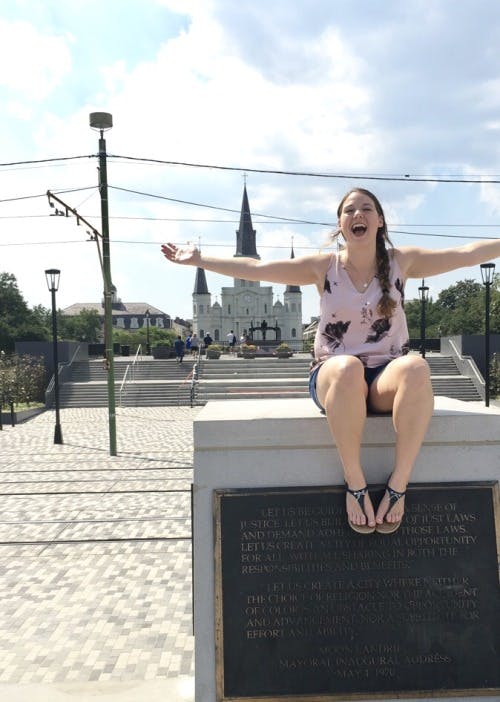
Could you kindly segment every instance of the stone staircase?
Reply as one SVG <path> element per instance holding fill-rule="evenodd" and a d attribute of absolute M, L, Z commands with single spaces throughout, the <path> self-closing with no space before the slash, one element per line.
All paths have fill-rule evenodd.
<path fill-rule="evenodd" d="M 217 360 L 203 359 L 197 391 L 198 404 L 204 404 L 210 400 L 231 399 L 282 398 L 297 398 L 308 397 L 308 374 L 311 358 L 306 354 L 298 354 L 289 359 L 265 358 L 248 359 L 234 358 L 225 358 Z M 431 370 L 431 377 L 434 394 L 467 401 L 482 400 L 481 396 L 470 377 L 462 376 L 452 357 L 445 357 L 438 354 L 428 354 L 426 358 Z"/>
<path fill-rule="evenodd" d="M 131 360 L 115 359 L 114 367 L 115 383 L 115 398 L 116 406 L 166 406 L 189 405 L 191 401 L 191 377 L 194 360 L 186 357 L 182 364 L 178 364 L 175 359 L 160 360 L 147 357 L 134 368 L 132 378 L 130 368 L 127 376 L 129 380 L 120 393 L 120 389 L 127 366 L 131 365 Z M 102 360 L 97 361 L 92 360 L 73 363 L 71 378 L 60 386 L 60 407 L 103 407 L 108 405 L 107 373 L 103 367 Z"/>
<path fill-rule="evenodd" d="M 249 359 L 224 356 L 216 361 L 202 357 L 199 379 L 195 386 L 194 405 L 204 405 L 210 400 L 233 399 L 280 398 L 308 398 L 308 374 L 311 357 L 306 354 L 298 354 L 288 359 L 280 359 L 273 357 Z M 118 357 L 115 361 L 115 396 L 116 406 L 166 406 L 189 405 L 191 401 L 191 378 L 194 360 L 188 357 L 179 365 L 174 358 L 164 360 L 147 358 L 140 362 L 134 371 L 134 375 L 120 393 L 120 387 L 127 367 L 132 362 Z M 60 407 L 103 407 L 107 405 L 107 375 L 101 361 L 80 361 L 73 365 L 70 379 L 60 385 Z M 438 354 L 428 354 L 426 358 L 430 366 L 434 394 L 467 401 L 482 400 L 481 396 L 471 379 L 461 374 L 452 357 L 445 357 Z"/>

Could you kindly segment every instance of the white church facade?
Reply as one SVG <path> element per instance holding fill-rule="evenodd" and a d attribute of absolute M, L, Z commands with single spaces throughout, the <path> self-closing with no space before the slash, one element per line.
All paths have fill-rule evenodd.
<path fill-rule="evenodd" d="M 215 342 L 225 342 L 227 334 L 232 330 L 239 341 L 244 335 L 258 345 L 273 345 L 280 341 L 284 341 L 297 351 L 302 350 L 302 293 L 299 286 L 287 285 L 283 293 L 283 302 L 276 298 L 272 286 L 258 282 L 235 279 L 232 287 L 222 287 L 219 301 L 211 302 L 212 296 L 208 289 L 205 271 L 197 268 L 193 296 L 193 330 L 201 339 L 208 332 Z M 242 256 L 260 259 L 256 247 L 256 233 L 253 229 L 246 186 L 244 188 L 239 228 L 236 232 L 236 257 Z M 293 247 L 290 255 L 294 257 Z"/>

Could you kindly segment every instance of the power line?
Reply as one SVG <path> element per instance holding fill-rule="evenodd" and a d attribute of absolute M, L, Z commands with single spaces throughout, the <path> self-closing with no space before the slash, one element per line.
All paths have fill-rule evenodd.
<path fill-rule="evenodd" d="M 391 236 L 395 234 L 417 237 L 427 237 L 472 240 L 496 240 L 497 237 L 486 236 L 482 237 L 477 237 L 465 235 L 441 234 L 432 234 L 421 232 L 411 232 L 399 230 L 394 230 L 388 229 Z M 0 243 L 0 247 L 33 245 L 70 244 L 79 244 L 86 243 L 91 240 L 76 239 L 78 240 L 72 240 L 60 241 L 60 240 L 25 242 L 12 242 Z M 153 241 L 139 240 L 126 240 L 113 238 L 111 244 L 123 244 L 155 246 L 159 246 L 164 243 L 164 240 Z M 259 244 L 259 249 L 284 249 L 289 250 L 290 244 Z M 294 243 L 294 248 L 298 250 L 317 250 L 321 247 L 320 243 L 313 245 L 300 244 Z M 226 248 L 233 245 L 228 243 L 211 243 L 203 242 L 203 248 Z M 178 245 L 182 245 L 186 242 L 172 242 Z"/>
<path fill-rule="evenodd" d="M 0 163 L 0 167 L 20 166 L 29 165 L 33 165 L 54 163 L 58 161 L 68 161 L 82 159 L 94 158 L 98 156 L 97 154 L 92 154 L 88 155 L 84 155 L 67 157 L 57 157 L 44 159 L 32 160 L 9 162 L 4 163 Z"/>
<path fill-rule="evenodd" d="M 280 175 L 334 179 L 348 179 L 404 182 L 443 183 L 466 184 L 500 184 L 500 176 L 479 174 L 474 178 L 465 178 L 459 174 L 437 175 L 421 175 L 406 173 L 400 174 L 336 173 L 275 169 L 253 168 L 246 166 L 233 166 L 214 164 L 208 164 L 128 156 L 116 154 L 108 154 L 108 158 L 147 164 L 153 164 L 238 172 L 248 172 L 275 175 Z M 99 154 L 88 154 L 79 156 L 61 157 L 0 163 L 0 168 L 4 168 L 16 166 L 32 166 L 44 164 L 53 164 L 57 162 L 65 162 L 83 159 L 97 158 Z"/>
<path fill-rule="evenodd" d="M 474 184 L 499 184 L 500 180 L 496 178 L 479 175 L 474 179 L 466 179 L 459 175 L 455 176 L 418 176 L 409 174 L 393 175 L 347 174 L 300 171 L 291 171 L 276 169 L 263 169 L 244 167 L 217 165 L 155 159 L 139 157 L 126 156 L 108 153 L 108 157 L 112 158 L 139 162 L 207 169 L 240 172 L 248 172 L 265 174 L 338 179 L 347 179 L 366 180 L 441 183 Z"/>
<path fill-rule="evenodd" d="M 44 199 L 46 196 L 46 190 L 44 193 L 29 195 L 20 196 L 0 199 L 0 203 L 9 202 L 13 202 L 23 200 L 34 199 L 43 197 Z M 89 186 L 76 188 L 66 189 L 54 189 L 54 192 L 61 194 L 84 191 L 91 189 L 97 190 L 97 186 Z"/>

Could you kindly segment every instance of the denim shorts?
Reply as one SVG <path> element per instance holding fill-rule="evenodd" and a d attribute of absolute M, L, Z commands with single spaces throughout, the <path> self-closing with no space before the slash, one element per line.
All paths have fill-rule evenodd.
<path fill-rule="evenodd" d="M 317 396 L 316 387 L 317 376 L 322 364 L 320 363 L 311 371 L 309 381 L 309 392 L 312 399 L 321 411 L 325 415 L 325 411 L 320 403 Z M 364 367 L 364 377 L 369 389 L 375 379 L 385 368 L 389 362 L 375 367 Z"/>

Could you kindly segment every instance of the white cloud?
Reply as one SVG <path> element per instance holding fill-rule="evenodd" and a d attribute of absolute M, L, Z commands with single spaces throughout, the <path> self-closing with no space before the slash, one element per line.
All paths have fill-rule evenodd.
<path fill-rule="evenodd" d="M 0 63 L 3 67 L 0 77 L 0 85 L 9 89 L 13 94 L 30 101 L 39 101 L 45 98 L 59 86 L 64 78 L 71 70 L 71 56 L 69 48 L 70 38 L 66 36 L 50 36 L 42 34 L 32 25 L 26 22 L 10 22 L 0 19 Z"/>
<path fill-rule="evenodd" d="M 421 0 L 382 3 L 321 0 L 289 2 L 214 0 L 145 0 L 139 12 L 161 5 L 187 18 L 185 22 L 165 26 L 161 41 L 140 55 L 107 51 L 95 43 L 91 68 L 79 55 L 97 18 L 82 16 L 73 41 L 63 21 L 55 28 L 0 20 L 0 31 L 15 38 L 12 73 L 2 77 L 8 123 L 4 152 L 34 158 L 96 153 L 98 135 L 88 128 L 88 113 L 107 110 L 113 114 L 114 128 L 106 134 L 108 153 L 189 162 L 263 169 L 318 171 L 342 174 L 465 171 L 469 166 L 476 173 L 499 172 L 499 156 L 492 128 L 498 123 L 496 99 L 487 96 L 500 79 L 496 34 L 500 13 L 484 0 L 479 0 L 482 12 L 467 10 L 470 4 L 436 0 L 430 20 Z M 108 173 L 110 185 L 238 210 L 236 215 L 110 190 L 113 277 L 122 299 L 143 299 L 175 315 L 190 316 L 192 272 L 166 264 L 156 244 L 162 240 L 184 241 L 201 237 L 203 246 L 220 255 L 233 255 L 238 216 L 242 189 L 241 173 L 234 172 L 109 161 Z M 14 241 L 59 241 L 58 245 L 35 246 L 20 256 L 20 247 L 2 248 L 2 267 L 19 275 L 20 286 L 32 304 L 40 302 L 43 266 L 62 268 L 61 304 L 100 298 L 102 287 L 95 248 L 72 220 L 44 219 L 9 221 L 8 230 Z M 500 199 L 495 186 L 454 190 L 450 187 L 409 182 L 372 184 L 392 222 L 461 220 L 483 204 L 482 217 L 499 217 Z M 335 222 L 338 200 L 359 178 L 337 180 L 290 177 L 249 172 L 248 183 L 251 211 L 322 222 Z M 98 185 L 95 157 L 55 168 L 0 172 L 3 196 Z M 292 234 L 297 255 L 322 244 L 327 226 L 288 224 L 254 224 L 262 257 L 288 256 Z M 94 190 L 63 195 L 74 208 L 94 216 L 93 223 L 100 228 L 98 193 Z M 140 16 L 130 1 L 120 19 L 121 47 L 140 33 Z M 46 201 L 38 200 L 3 206 L 1 212 L 48 213 Z M 316 292 L 304 291 L 306 318 L 316 312 Z M 462 40 L 481 24 L 481 41 L 471 46 Z M 174 222 L 172 218 L 223 219 L 227 222 Z M 167 221 L 122 220 L 118 216 L 171 218 Z M 223 278 L 210 276 L 209 286 L 214 295 L 222 282 Z M 485 26 L 485 6 L 495 15 Z M 61 244 L 68 239 L 79 239 L 79 244 Z M 110 31 L 108 50 L 115 39 Z"/>

